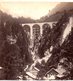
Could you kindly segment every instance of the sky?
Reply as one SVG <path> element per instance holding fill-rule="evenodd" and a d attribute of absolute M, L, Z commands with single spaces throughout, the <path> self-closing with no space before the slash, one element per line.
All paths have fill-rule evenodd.
<path fill-rule="evenodd" d="M 46 2 L 48 1 L 44 2 L 40 2 L 42 1 L 38 2 L 28 1 L 29 2 L 23 1 L 24 2 L 18 1 L 14 2 L 16 1 L 9 2 L 11 1 L 6 1 L 8 2 L 0 2 L 0 9 L 5 12 L 7 12 L 7 13 L 12 15 L 13 17 L 17 17 L 22 16 L 26 18 L 29 17 L 33 19 L 38 19 L 43 16 L 47 15 L 49 12 L 49 10 L 51 10 L 60 2 Z"/>

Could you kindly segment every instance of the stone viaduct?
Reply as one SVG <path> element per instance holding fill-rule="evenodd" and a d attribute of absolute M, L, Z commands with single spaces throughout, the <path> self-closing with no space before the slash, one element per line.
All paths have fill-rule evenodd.
<path fill-rule="evenodd" d="M 32 40 L 33 34 L 33 27 L 34 25 L 38 25 L 40 28 L 40 35 L 42 35 L 43 27 L 44 24 L 46 24 L 50 26 L 52 29 L 52 25 L 57 22 L 43 22 L 41 23 L 28 23 L 22 24 L 22 27 L 25 27 L 27 25 L 30 29 L 30 37 Z"/>

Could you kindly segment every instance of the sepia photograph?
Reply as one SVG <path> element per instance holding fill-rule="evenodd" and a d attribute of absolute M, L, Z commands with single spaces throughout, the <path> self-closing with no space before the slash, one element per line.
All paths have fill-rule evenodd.
<path fill-rule="evenodd" d="M 73 80 L 73 2 L 50 2 L 46 1 L 42 2 L 43 1 L 38 2 L 30 1 L 25 1 L 21 2 L 21 0 L 17 1 L 16 1 L 9 2 L 11 1 L 5 2 L 0 2 L 0 80 Z"/>

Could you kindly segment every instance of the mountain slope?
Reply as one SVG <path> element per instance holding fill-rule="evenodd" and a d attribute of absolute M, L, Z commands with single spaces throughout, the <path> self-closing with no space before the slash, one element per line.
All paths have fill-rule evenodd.
<path fill-rule="evenodd" d="M 43 23 L 45 21 L 46 22 L 58 21 L 61 17 L 63 14 L 65 10 L 68 15 L 68 16 L 73 16 L 73 2 L 63 2 L 58 4 L 52 11 L 50 11 L 49 16 L 46 16 L 44 18 L 43 17 L 40 20 L 42 20 Z M 42 19 L 43 18 L 43 19 Z"/>
<path fill-rule="evenodd" d="M 66 11 L 73 9 L 73 2 L 62 2 L 58 4 L 50 13 L 51 14 L 53 14 L 57 12 L 61 12 L 65 10 L 68 10 Z"/>

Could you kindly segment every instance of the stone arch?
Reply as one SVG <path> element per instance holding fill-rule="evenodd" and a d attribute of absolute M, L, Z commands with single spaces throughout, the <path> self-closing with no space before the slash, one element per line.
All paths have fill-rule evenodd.
<path fill-rule="evenodd" d="M 51 31 L 51 26 L 48 23 L 46 23 L 42 25 L 43 34 L 48 32 L 47 31 L 50 32 Z M 47 30 L 47 31 L 46 30 Z"/>
<path fill-rule="evenodd" d="M 30 34 L 30 26 L 28 25 L 24 25 L 23 28 L 26 33 Z"/>
<path fill-rule="evenodd" d="M 34 24 L 32 27 L 33 31 L 33 35 L 39 36 L 40 34 L 40 26 L 38 24 Z"/>
<path fill-rule="evenodd" d="M 50 24 L 46 23 L 42 25 L 43 29 L 47 28 L 48 26 L 48 28 L 51 27 Z"/>

